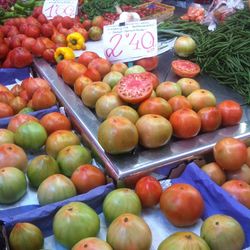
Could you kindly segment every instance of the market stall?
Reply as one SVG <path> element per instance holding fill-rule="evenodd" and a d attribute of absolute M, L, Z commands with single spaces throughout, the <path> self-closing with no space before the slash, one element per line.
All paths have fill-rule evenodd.
<path fill-rule="evenodd" d="M 91 1 L 59 5 L 33 1 L 26 12 L 16 9 L 21 6 L 25 9 L 25 1 L 17 1 L 13 7 L 5 5 L 11 14 L 3 14 L 0 32 L 1 85 L 0 94 L 0 160 L 0 193 L 1 249 L 56 249 L 60 250 L 103 249 L 132 250 L 130 243 L 138 250 L 184 249 L 189 244 L 200 249 L 250 249 L 250 213 L 249 118 L 249 31 L 250 25 L 248 4 L 242 1 L 229 5 L 208 2 L 183 8 L 158 2 L 134 1 Z M 71 17 L 77 9 L 79 15 L 75 18 Z M 120 113 L 110 115 L 117 107 Z M 134 49 L 126 50 L 126 44 Z M 179 38 L 185 40 L 184 46 Z"/>

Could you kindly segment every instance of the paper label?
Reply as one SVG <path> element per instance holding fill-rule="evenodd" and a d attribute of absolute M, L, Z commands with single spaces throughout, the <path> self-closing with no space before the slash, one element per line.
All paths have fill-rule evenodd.
<path fill-rule="evenodd" d="M 158 40 L 157 37 L 157 20 L 147 20 L 145 21 L 130 22 L 123 25 L 110 25 L 104 26 L 103 39 L 104 43 L 104 53 L 106 58 L 111 61 L 123 60 L 127 58 L 138 57 L 149 57 L 157 55 Z"/>
<path fill-rule="evenodd" d="M 58 16 L 68 16 L 74 18 L 77 13 L 78 1 L 79 0 L 45 0 L 43 7 L 43 13 L 47 18 L 48 19 L 53 19 L 53 17 Z"/>

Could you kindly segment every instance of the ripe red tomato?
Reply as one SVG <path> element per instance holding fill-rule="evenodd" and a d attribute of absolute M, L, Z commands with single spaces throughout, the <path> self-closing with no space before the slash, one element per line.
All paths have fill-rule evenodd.
<path fill-rule="evenodd" d="M 40 35 L 40 29 L 37 25 L 29 24 L 28 25 L 26 29 L 25 28 L 25 32 L 24 34 L 28 37 L 38 38 Z"/>
<path fill-rule="evenodd" d="M 153 90 L 153 88 L 152 81 L 143 74 L 137 73 L 139 74 L 130 74 L 122 78 L 117 85 L 118 85 L 118 87 L 117 91 L 120 98 L 126 102 L 134 104 L 139 103 L 148 98 L 151 94 Z"/>
<path fill-rule="evenodd" d="M 214 147 L 213 150 L 214 157 L 216 162 L 222 169 L 231 171 L 232 170 L 236 170 L 240 169 L 242 165 L 246 163 L 247 159 L 247 148 L 244 142 L 241 141 L 237 139 L 229 137 L 225 137 L 217 142 Z"/>
<path fill-rule="evenodd" d="M 23 47 L 25 48 L 31 52 L 33 47 L 35 46 L 36 40 L 35 38 L 30 37 L 26 37 L 22 42 L 22 47 Z"/>
<path fill-rule="evenodd" d="M 160 200 L 160 197 L 162 193 L 162 188 L 158 180 L 152 176 L 147 176 L 143 177 L 137 182 L 135 187 L 135 191 L 139 197 L 142 205 L 144 207 L 152 207 L 158 204 Z"/>
<path fill-rule="evenodd" d="M 54 56 L 55 50 L 51 48 L 48 48 L 44 50 L 42 56 L 47 62 L 54 64 L 56 63 Z"/>
<path fill-rule="evenodd" d="M 74 23 L 74 22 L 73 18 L 72 18 L 68 16 L 65 16 L 63 17 L 61 22 L 64 28 L 69 29 L 73 27 Z"/>
<path fill-rule="evenodd" d="M 103 28 L 104 17 L 102 16 L 95 16 L 92 21 L 92 26 L 97 26 L 101 28 Z"/>
<path fill-rule="evenodd" d="M 182 108 L 172 113 L 169 120 L 173 128 L 174 135 L 179 138 L 187 139 L 195 136 L 199 133 L 201 126 L 201 122 L 200 118 L 195 111 L 192 110 L 187 108 Z"/>
<path fill-rule="evenodd" d="M 232 180 L 225 182 L 221 187 L 230 194 L 237 200 L 248 208 L 250 209 L 250 185 L 244 181 L 240 180 Z"/>
<path fill-rule="evenodd" d="M 81 75 L 81 76 L 77 78 L 74 84 L 74 92 L 79 96 L 81 96 L 83 89 L 89 84 L 93 82 L 91 79 L 83 75 Z"/>
<path fill-rule="evenodd" d="M 192 62 L 188 60 L 183 60 L 177 59 L 179 60 L 174 60 L 171 65 L 173 70 L 175 74 L 181 77 L 185 77 L 192 78 L 199 74 L 200 72 L 200 67 L 199 65 Z"/>
<path fill-rule="evenodd" d="M 160 208 L 163 213 L 170 222 L 177 227 L 181 227 L 194 225 L 201 216 L 204 210 L 204 204 L 203 199 L 199 191 L 191 185 L 183 183 L 177 183 L 179 184 L 174 184 L 165 190 L 162 194 L 160 200 Z"/>
<path fill-rule="evenodd" d="M 168 102 L 172 108 L 173 112 L 179 109 L 186 108 L 192 109 L 192 106 L 188 99 L 185 96 L 179 95 L 175 96 L 174 96 L 169 99 Z"/>
<path fill-rule="evenodd" d="M 154 74 L 150 72 L 144 72 L 140 74 L 143 74 L 147 77 L 151 79 L 149 80 L 151 80 L 153 85 L 153 89 L 156 89 L 160 82 L 158 77 Z"/>
<path fill-rule="evenodd" d="M 50 38 L 53 34 L 53 29 L 54 29 L 52 24 L 46 23 L 47 24 L 43 24 L 41 28 L 41 32 L 43 36 L 48 37 Z"/>
<path fill-rule="evenodd" d="M 138 65 L 142 66 L 146 71 L 151 71 L 157 68 L 159 61 L 159 60 L 158 56 L 154 56 L 154 57 L 143 58 L 136 61 L 135 64 Z"/>
<path fill-rule="evenodd" d="M 222 126 L 230 126 L 235 125 L 240 122 L 243 112 L 241 107 L 240 104 L 232 100 L 224 100 L 217 106 L 221 113 L 222 117 Z"/>
<path fill-rule="evenodd" d="M 9 49 L 6 43 L 2 42 L 0 42 L 0 59 L 4 59 L 7 55 L 9 51 Z"/>
<path fill-rule="evenodd" d="M 98 58 L 99 58 L 98 54 L 97 54 L 94 52 L 88 51 L 84 51 L 79 57 L 77 62 L 82 64 L 86 66 L 87 67 L 88 65 L 93 59 Z"/>
<path fill-rule="evenodd" d="M 218 108 L 214 107 L 206 107 L 199 110 L 198 114 L 201 120 L 201 131 L 204 132 L 210 132 L 215 130 L 219 128 L 220 127 L 222 118 L 221 119 L 221 114 Z"/>
<path fill-rule="evenodd" d="M 58 130 L 71 130 L 71 124 L 69 119 L 64 115 L 58 112 L 53 112 L 43 116 L 40 121 L 41 125 L 45 128 L 48 134 L 50 134 L 55 131 Z"/>
<path fill-rule="evenodd" d="M 87 19 L 85 19 L 82 24 L 83 28 L 87 30 L 87 31 L 91 28 L 92 24 L 91 20 Z"/>
<path fill-rule="evenodd" d="M 28 50 L 22 47 L 18 47 L 16 48 L 15 48 L 9 52 L 8 56 L 13 67 L 17 68 L 21 68 L 27 66 L 31 64 L 33 60 L 32 55 Z"/>
<path fill-rule="evenodd" d="M 99 187 L 97 186 L 105 185 L 106 181 L 106 179 L 104 173 L 98 168 L 90 164 L 85 164 L 80 166 L 72 173 L 71 179 L 74 184 L 76 188 L 78 193 L 82 194 L 87 192 L 94 188 Z"/>
<path fill-rule="evenodd" d="M 99 72 L 94 68 L 88 68 L 84 73 L 83 75 L 89 78 L 94 82 L 101 81 L 101 76 Z"/>
<path fill-rule="evenodd" d="M 58 75 L 61 76 L 62 76 L 62 74 L 64 67 L 68 65 L 70 62 L 70 60 L 63 59 L 65 60 L 62 60 L 57 64 L 56 69 Z"/>
<path fill-rule="evenodd" d="M 53 92 L 49 89 L 45 88 L 38 88 L 34 93 L 32 97 L 32 108 L 35 110 L 46 109 L 51 107 L 56 104 L 56 97 Z"/>
<path fill-rule="evenodd" d="M 92 68 L 96 69 L 100 74 L 102 78 L 103 77 L 108 73 L 111 71 L 111 63 L 107 60 L 103 58 L 97 58 L 93 59 L 88 65 L 88 68 Z"/>
<path fill-rule="evenodd" d="M 2 118 L 14 115 L 14 111 L 11 106 L 5 103 L 1 103 L 0 101 L 0 118 Z"/>
<path fill-rule="evenodd" d="M 32 49 L 32 54 L 38 57 L 41 57 L 46 48 L 46 47 L 42 39 L 38 38 L 37 37 L 36 42 L 33 48 Z"/>

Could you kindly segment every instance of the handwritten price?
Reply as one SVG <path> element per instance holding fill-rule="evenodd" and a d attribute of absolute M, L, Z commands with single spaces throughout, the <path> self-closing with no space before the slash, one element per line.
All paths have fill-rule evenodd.
<path fill-rule="evenodd" d="M 156 22 L 153 21 L 149 19 L 145 25 L 145 21 L 135 22 L 132 24 L 129 23 L 122 27 L 113 25 L 108 26 L 104 26 L 104 32 L 103 36 L 104 44 L 104 53 L 106 57 L 110 60 L 121 60 L 129 58 L 146 56 L 148 57 L 153 56 L 157 54 L 157 47 L 158 43 L 157 38 L 157 31 Z"/>
<path fill-rule="evenodd" d="M 57 4 L 53 4 L 47 8 L 43 11 L 47 18 L 53 18 L 53 17 L 58 15 L 63 16 L 67 16 L 74 17 L 75 15 L 75 10 L 73 6 L 61 6 Z"/>
<path fill-rule="evenodd" d="M 117 34 L 113 35 L 110 39 L 110 44 L 114 46 L 111 48 L 106 49 L 105 53 L 108 58 L 112 57 L 116 57 L 120 56 L 123 52 L 124 51 L 123 49 L 119 49 L 122 39 L 126 39 L 128 42 L 128 47 L 129 45 L 132 50 L 141 50 L 139 49 L 149 50 L 155 46 L 155 40 L 153 35 L 151 32 L 145 31 L 140 37 L 137 33 Z"/>

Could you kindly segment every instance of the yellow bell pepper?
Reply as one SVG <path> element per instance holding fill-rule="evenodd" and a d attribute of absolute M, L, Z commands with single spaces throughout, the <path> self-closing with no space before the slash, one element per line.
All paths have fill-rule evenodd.
<path fill-rule="evenodd" d="M 66 39 L 67 41 L 67 46 L 73 49 L 74 50 L 79 50 L 83 49 L 85 41 L 84 37 L 78 32 L 74 32 L 70 34 L 69 34 Z"/>
<path fill-rule="evenodd" d="M 65 59 L 66 60 L 74 59 L 75 57 L 74 52 L 71 48 L 67 47 L 61 47 L 57 48 L 54 54 L 54 57 L 57 63 L 60 62 L 60 61 Z"/>

